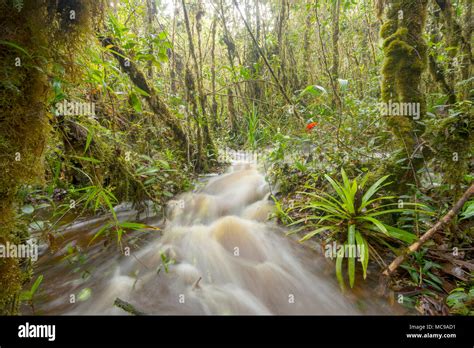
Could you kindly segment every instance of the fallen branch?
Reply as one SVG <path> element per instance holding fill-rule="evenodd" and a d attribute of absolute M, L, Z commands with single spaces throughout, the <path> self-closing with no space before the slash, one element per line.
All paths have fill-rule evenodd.
<path fill-rule="evenodd" d="M 121 298 L 116 298 L 114 302 L 114 305 L 119 308 L 133 315 L 137 315 L 138 316 L 143 315 L 147 315 L 147 314 L 137 310 L 134 306 L 127 302 L 120 299 Z"/>
<path fill-rule="evenodd" d="M 392 274 L 400 265 L 405 259 L 408 255 L 418 250 L 424 243 L 430 239 L 440 230 L 445 226 L 449 224 L 452 219 L 457 215 L 460 210 L 464 205 L 474 194 L 474 184 L 470 186 L 470 187 L 456 203 L 450 211 L 440 220 L 431 228 L 425 233 L 421 237 L 421 238 L 411 245 L 406 252 L 396 258 L 388 267 L 383 273 L 384 275 L 388 276 Z"/>

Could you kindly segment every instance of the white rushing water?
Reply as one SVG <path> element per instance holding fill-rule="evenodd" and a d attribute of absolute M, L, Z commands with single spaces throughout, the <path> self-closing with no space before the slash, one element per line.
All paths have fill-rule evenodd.
<path fill-rule="evenodd" d="M 150 314 L 358 314 L 355 304 L 343 295 L 331 275 L 323 274 L 324 260 L 284 235 L 284 231 L 267 218 L 273 207 L 269 197 L 269 188 L 264 177 L 253 164 L 234 163 L 227 173 L 211 178 L 205 186 L 196 192 L 183 194 L 175 199 L 168 210 L 168 219 L 163 235 L 152 240 L 131 257 L 123 258 L 113 267 L 114 271 L 94 287 L 94 294 L 90 299 L 68 310 L 67 314 L 127 314 L 123 310 L 112 305 L 117 297 L 132 304 L 138 311 Z M 169 261 L 167 273 L 163 267 L 157 272 L 164 255 Z M 110 271 L 111 265 L 107 262 L 95 272 Z"/>

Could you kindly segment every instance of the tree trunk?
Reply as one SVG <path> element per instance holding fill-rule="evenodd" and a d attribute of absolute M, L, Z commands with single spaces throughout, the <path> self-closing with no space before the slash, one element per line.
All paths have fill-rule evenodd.
<path fill-rule="evenodd" d="M 53 75 L 52 66 L 54 62 L 73 69 L 76 63 L 70 53 L 83 49 L 85 41 L 83 35 L 87 28 L 94 25 L 93 19 L 101 10 L 97 3 L 59 1 L 51 2 L 32 0 L 22 1 L 0 1 L 0 61 L 0 75 L 2 79 L 0 87 L 0 244 L 12 243 L 18 245 L 24 245 L 30 236 L 26 227 L 16 224 L 17 208 L 16 204 L 17 194 L 21 185 L 41 182 L 44 175 L 43 158 L 50 130 L 49 119 L 49 77 Z M 19 294 L 25 281 L 29 280 L 31 269 L 31 260 L 12 257 L 0 258 L 0 315 L 17 314 L 19 305 Z M 75 82 L 73 74 L 66 74 L 60 77 L 70 83 Z M 76 15 L 74 22 L 69 16 L 70 11 L 75 11 Z"/>
<path fill-rule="evenodd" d="M 150 38 L 151 37 L 153 33 L 153 19 L 156 14 L 156 5 L 155 0 L 147 0 L 146 5 L 147 3 L 147 32 Z M 147 63 L 147 77 L 150 79 L 154 78 L 153 77 L 153 67 L 152 62 L 150 59 Z M 148 42 L 149 48 L 148 53 L 152 56 L 154 51 L 153 48 L 153 43 L 149 37 Z"/>
<path fill-rule="evenodd" d="M 461 65 L 461 70 L 462 78 L 466 80 L 469 78 L 469 70 L 472 63 L 472 51 L 471 44 L 472 22 L 471 24 L 472 1 L 468 0 L 468 4 L 465 9 L 466 13 L 465 18 L 469 17 L 466 28 L 471 28 L 471 32 L 468 30 L 464 30 L 456 19 L 455 11 L 450 0 L 435 0 L 441 10 L 445 24 L 446 45 L 451 48 L 449 52 L 450 59 L 449 64 L 449 72 L 447 75 L 447 79 L 451 89 L 454 90 L 455 80 L 455 71 L 458 65 Z M 466 89 L 461 95 L 465 95 Z M 459 59 L 460 53 L 463 56 Z M 470 35 L 466 37 L 464 34 Z"/>
<path fill-rule="evenodd" d="M 311 13 L 309 10 L 305 18 L 305 28 L 303 36 L 303 69 L 304 75 L 303 80 L 305 85 L 309 85 L 311 82 L 311 67 L 310 56 L 311 58 L 310 44 L 312 27 L 311 20 Z"/>
<path fill-rule="evenodd" d="M 314 7 L 317 26 L 317 28 L 318 36 L 321 47 L 322 61 L 327 75 L 328 75 L 332 90 L 333 94 L 333 98 L 337 99 L 337 105 L 341 105 L 340 99 L 337 88 L 336 82 L 334 79 L 329 66 L 328 59 L 326 52 L 325 44 L 321 35 L 322 29 L 318 11 L 318 4 Z"/>
<path fill-rule="evenodd" d="M 472 38 L 473 26 L 474 26 L 472 18 L 473 0 L 465 0 L 464 28 L 464 50 L 465 54 L 463 55 L 461 71 L 461 76 L 463 81 L 467 81 L 472 75 L 472 67 L 473 63 L 472 50 Z M 473 85 L 472 81 L 465 84 L 462 90 L 462 99 L 468 99 Z"/>
<path fill-rule="evenodd" d="M 175 1 L 173 2 L 175 10 L 173 14 L 172 31 L 172 46 L 168 54 L 170 61 L 171 59 L 170 72 L 170 88 L 173 95 L 176 95 L 177 91 L 176 82 L 177 69 L 177 65 L 175 47 L 176 22 L 177 10 L 176 11 L 177 4 L 177 0 L 173 0 Z"/>
<path fill-rule="evenodd" d="M 452 105 L 456 102 L 456 96 L 453 85 L 448 83 L 446 78 L 446 74 L 442 67 L 437 63 L 435 57 L 437 53 L 433 47 L 432 50 L 429 54 L 428 60 L 430 73 L 433 78 L 438 84 L 443 92 L 448 96 L 448 103 Z M 432 40 L 435 45 L 441 40 L 441 36 L 439 32 L 439 24 L 440 10 L 434 12 L 432 27 L 430 31 L 432 36 Z"/>
<path fill-rule="evenodd" d="M 200 127 L 202 122 L 203 136 L 204 146 L 209 155 L 211 159 L 215 159 L 217 152 L 213 143 L 210 132 L 208 122 L 206 111 L 206 97 L 203 90 L 203 84 L 202 77 L 200 71 L 200 66 L 197 58 L 192 35 L 190 25 L 188 13 L 186 7 L 185 0 L 182 0 L 182 4 L 184 16 L 185 25 L 188 38 L 189 49 L 193 62 L 195 77 L 197 84 L 198 98 L 200 103 L 201 109 L 201 119 L 197 126 Z M 198 37 L 199 35 L 199 25 L 198 28 Z"/>
<path fill-rule="evenodd" d="M 391 104 L 399 105 L 410 105 L 414 108 L 418 107 L 418 115 L 401 112 L 386 113 L 388 127 L 395 137 L 395 144 L 401 151 L 382 169 L 395 175 L 398 180 L 398 189 L 406 192 L 406 184 L 418 184 L 417 172 L 423 166 L 423 159 L 417 151 L 423 150 L 418 141 L 424 130 L 424 125 L 416 120 L 423 120 L 426 113 L 426 103 L 425 96 L 421 89 L 421 80 L 422 74 L 426 67 L 427 55 L 427 47 L 423 37 L 427 11 L 428 0 L 421 0 L 414 2 L 410 0 L 389 0 L 386 9 L 386 21 L 381 29 L 381 36 L 384 40 L 383 44 L 384 60 L 382 70 L 382 100 L 388 108 Z"/>
<path fill-rule="evenodd" d="M 277 20 L 277 26 L 276 24 L 277 32 L 277 36 L 278 44 L 276 48 L 276 52 L 280 59 L 280 67 L 278 70 L 278 79 L 281 80 L 281 83 L 286 93 L 288 89 L 288 79 L 286 75 L 286 57 L 285 46 L 286 44 L 284 36 L 286 32 L 287 14 L 286 10 L 288 5 L 286 0 L 281 0 L 280 7 L 280 11 Z"/>
<path fill-rule="evenodd" d="M 251 48 L 249 50 L 249 61 L 248 65 L 250 66 L 250 70 L 252 74 L 254 81 L 250 82 L 248 92 L 249 90 L 248 96 L 255 99 L 260 99 L 262 96 L 262 94 L 260 86 L 260 82 L 256 80 L 258 80 L 259 76 L 257 76 L 256 64 L 258 63 L 259 57 L 258 49 L 255 43 L 250 39 L 251 44 Z M 260 18 L 260 10 L 259 1 L 254 1 L 255 9 L 255 37 L 258 43 L 260 40 L 261 32 L 260 23 L 261 19 Z"/>
<path fill-rule="evenodd" d="M 214 15 L 211 31 L 211 38 L 212 36 L 211 43 L 211 82 L 212 100 L 212 104 L 211 108 L 212 112 L 212 122 L 214 131 L 216 132 L 218 128 L 218 115 L 217 111 L 218 107 L 216 96 L 216 62 L 215 55 L 216 37 L 217 17 L 218 16 Z"/>
<path fill-rule="evenodd" d="M 195 121 L 196 129 L 196 139 L 195 143 L 197 155 L 195 156 L 196 160 L 194 167 L 198 172 L 207 170 L 206 158 L 203 149 L 202 130 L 200 126 L 199 114 L 197 102 L 195 97 L 196 91 L 194 78 L 192 73 L 187 66 L 185 74 L 186 99 L 189 105 L 191 105 L 191 113 Z"/>
<path fill-rule="evenodd" d="M 333 26 L 332 35 L 332 62 L 331 73 L 333 81 L 337 81 L 339 72 L 339 50 L 338 46 L 339 36 L 339 24 L 340 4 L 340 0 L 333 0 L 332 17 L 332 22 Z M 333 97 L 332 103 L 334 107 L 340 107 L 336 93 Z M 335 83 L 336 90 L 338 90 L 338 85 L 339 84 Z"/>
<path fill-rule="evenodd" d="M 221 20 L 224 33 L 223 34 L 223 41 L 226 46 L 227 56 L 232 72 L 232 78 L 233 80 L 236 71 L 234 62 L 234 58 L 236 55 L 236 49 L 235 44 L 229 31 L 227 27 L 226 18 L 227 18 L 226 13 L 224 7 L 223 0 L 219 2 Z M 243 97 L 244 95 L 240 86 L 240 84 L 236 84 L 235 87 L 236 95 L 239 97 Z M 238 126 L 238 122 L 235 122 L 235 129 L 233 128 L 234 135 L 237 135 L 239 129 Z M 250 111 L 249 106 L 242 99 L 242 104 L 249 113 Z M 232 103 L 234 112 L 234 117 L 237 117 L 235 110 L 235 105 L 236 104 Z"/>

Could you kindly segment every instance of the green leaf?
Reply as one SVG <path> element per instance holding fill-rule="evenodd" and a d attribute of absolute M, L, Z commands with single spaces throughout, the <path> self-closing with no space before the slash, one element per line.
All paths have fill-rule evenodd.
<path fill-rule="evenodd" d="M 329 205 L 324 202 L 311 202 L 307 207 L 322 211 L 338 216 L 342 219 L 350 217 L 344 211 L 338 210 L 337 210 L 330 205 Z"/>
<path fill-rule="evenodd" d="M 91 296 L 92 294 L 92 290 L 89 288 L 84 288 L 79 292 L 78 297 L 77 297 L 79 301 L 84 301 L 88 300 Z"/>
<path fill-rule="evenodd" d="M 122 236 L 124 232 L 125 231 L 121 228 L 117 228 L 117 241 L 120 245 L 121 243 Z"/>
<path fill-rule="evenodd" d="M 161 41 L 167 40 L 167 35 L 168 35 L 166 31 L 162 31 L 157 35 L 159 36 L 157 36 L 159 40 L 163 40 Z"/>
<path fill-rule="evenodd" d="M 130 96 L 130 103 L 136 112 L 141 113 L 142 111 L 142 107 L 141 103 L 139 99 L 135 93 L 131 93 Z"/>
<path fill-rule="evenodd" d="M 326 180 L 328 180 L 340 198 L 344 203 L 345 208 L 350 212 L 348 213 L 354 213 L 353 208 L 354 208 L 347 199 L 346 194 L 341 186 L 335 181 L 332 178 L 325 174 L 324 177 L 325 175 Z"/>
<path fill-rule="evenodd" d="M 404 230 L 384 224 L 383 224 L 386 229 L 387 233 L 392 237 L 410 244 L 417 240 L 418 239 L 416 235 Z"/>
<path fill-rule="evenodd" d="M 398 209 L 391 209 L 375 212 L 376 213 L 365 214 L 365 216 L 369 216 L 371 217 L 383 215 L 387 214 L 398 213 L 403 213 L 412 212 L 423 213 L 423 211 L 421 211 L 410 209 L 405 208 L 402 208 Z"/>
<path fill-rule="evenodd" d="M 318 234 L 324 231 L 333 230 L 337 227 L 334 226 L 323 226 L 306 234 L 304 237 L 299 240 L 299 242 L 304 242 Z"/>
<path fill-rule="evenodd" d="M 382 184 L 389 176 L 388 174 L 387 176 L 385 176 L 376 181 L 366 192 L 363 196 L 362 199 L 361 209 L 365 207 L 370 198 L 379 190 Z"/>
<path fill-rule="evenodd" d="M 148 226 L 144 224 L 135 222 L 120 222 L 119 225 L 120 227 L 134 230 L 138 230 L 147 228 Z"/>
<path fill-rule="evenodd" d="M 86 142 L 84 150 L 84 153 L 83 154 L 85 155 L 91 143 L 93 137 L 93 133 L 92 130 L 88 130 Z"/>
<path fill-rule="evenodd" d="M 440 285 L 442 285 L 442 283 L 443 283 L 441 279 L 432 273 L 430 272 L 429 274 L 428 272 L 428 276 L 435 282 Z"/>
<path fill-rule="evenodd" d="M 39 287 L 43 280 L 43 275 L 39 275 L 36 279 L 30 290 L 22 291 L 20 294 L 20 301 L 30 301 L 32 300 L 34 295 Z"/>
<path fill-rule="evenodd" d="M 77 156 L 73 155 L 70 157 L 75 158 L 81 160 L 90 162 L 96 164 L 102 163 L 101 162 L 101 161 L 91 157 L 89 157 Z"/>
<path fill-rule="evenodd" d="M 356 193 L 357 193 L 358 189 L 357 181 L 354 179 L 352 183 L 352 185 L 350 189 L 352 197 L 355 197 Z"/>
<path fill-rule="evenodd" d="M 169 163 L 168 162 L 164 160 L 158 159 L 157 162 L 158 163 L 164 168 L 166 169 L 170 169 L 171 168 Z"/>
<path fill-rule="evenodd" d="M 321 86 L 317 85 L 309 85 L 300 93 L 300 97 L 305 95 L 310 94 L 314 96 L 319 96 L 323 94 L 327 94 L 327 92 L 325 88 Z"/>
<path fill-rule="evenodd" d="M 0 45 L 4 45 L 9 46 L 18 50 L 26 55 L 31 58 L 30 52 L 29 54 L 26 50 L 27 49 L 25 49 L 19 45 L 15 43 L 10 41 L 0 40 Z"/>
<path fill-rule="evenodd" d="M 301 192 L 297 192 L 304 194 L 317 198 L 326 202 L 331 203 L 337 208 L 335 209 L 341 209 L 345 211 L 346 208 L 345 208 L 344 204 L 339 201 L 335 198 L 329 194 L 323 191 L 318 192 L 320 193 Z M 307 186 L 306 187 L 310 189 L 314 189 L 313 187 Z"/>
<path fill-rule="evenodd" d="M 28 205 L 24 205 L 21 209 L 24 214 L 29 215 L 33 213 L 35 209 L 34 208 L 31 204 L 26 204 Z"/>
<path fill-rule="evenodd" d="M 350 181 L 348 178 L 346 173 L 344 169 L 342 167 L 341 171 L 341 175 L 343 179 L 344 188 L 347 190 L 351 190 L 351 186 Z"/>
<path fill-rule="evenodd" d="M 349 247 L 349 253 L 348 266 L 348 270 L 350 286 L 352 288 L 354 284 L 355 276 L 355 255 L 351 252 L 356 250 L 355 235 L 356 230 L 354 224 L 350 224 L 348 228 L 348 239 L 347 243 Z"/>
<path fill-rule="evenodd" d="M 369 251 L 368 244 L 365 238 L 361 235 L 359 231 L 356 231 L 355 235 L 357 244 L 358 244 L 359 248 L 362 252 L 360 255 L 360 261 L 362 265 L 363 271 L 363 278 L 366 279 L 368 263 L 369 259 Z"/>
<path fill-rule="evenodd" d="M 474 200 L 471 200 L 465 203 L 465 207 L 461 215 L 461 219 L 460 220 L 468 219 L 474 216 Z"/>
<path fill-rule="evenodd" d="M 371 222 L 379 230 L 383 233 L 388 235 L 388 233 L 387 229 L 384 224 L 380 221 L 374 218 L 367 216 L 357 217 L 358 220 L 363 220 Z"/>
<path fill-rule="evenodd" d="M 135 87 L 135 91 L 139 94 L 146 97 L 151 97 L 149 96 L 151 95 L 142 89 L 136 86 Z"/>
<path fill-rule="evenodd" d="M 344 283 L 342 271 L 342 264 L 344 256 L 344 248 L 343 248 L 337 252 L 336 265 L 336 276 L 339 283 L 342 291 L 344 291 L 345 286 Z"/>
<path fill-rule="evenodd" d="M 360 189 L 363 189 L 364 188 L 366 183 L 367 183 L 369 176 L 370 175 L 364 175 L 362 179 L 359 184 Z M 362 168 L 363 171 L 364 169 L 369 170 L 366 168 Z"/>
<path fill-rule="evenodd" d="M 117 221 L 117 218 L 116 213 L 114 209 L 111 201 L 109 197 L 106 192 L 101 192 L 101 196 L 105 202 L 107 206 L 115 221 Z M 116 198 L 112 195 L 110 195 L 111 198 Z"/>
<path fill-rule="evenodd" d="M 32 297 L 31 293 L 29 292 L 31 291 L 22 291 L 20 294 L 20 301 L 31 301 Z"/>
<path fill-rule="evenodd" d="M 88 245 L 89 246 L 91 245 L 93 241 L 103 234 L 106 230 L 110 228 L 112 225 L 110 222 L 99 229 L 98 231 L 89 242 Z"/>
<path fill-rule="evenodd" d="M 320 224 L 321 221 L 329 220 L 332 221 L 340 221 L 337 219 L 331 219 L 336 216 L 334 215 L 329 215 L 321 216 L 315 215 L 311 215 L 300 219 L 287 224 L 287 226 L 292 226 L 300 224 L 303 222 L 313 221 L 317 220 L 316 225 Z M 302 228 L 306 228 L 306 226 L 302 226 Z"/>
<path fill-rule="evenodd" d="M 30 291 L 31 291 L 31 294 L 34 295 L 39 287 L 41 283 L 43 280 L 43 275 L 39 275 L 35 281 Z"/>
<path fill-rule="evenodd" d="M 424 282 L 430 285 L 437 290 L 442 292 L 444 290 L 441 287 L 434 282 L 427 279 L 424 279 Z"/>
<path fill-rule="evenodd" d="M 302 192 L 297 192 L 299 193 L 310 196 L 311 197 L 317 198 L 317 199 L 326 203 L 332 207 L 336 210 L 341 211 L 339 212 L 344 213 L 345 209 L 344 203 L 343 205 L 342 203 L 330 195 L 325 193 L 326 192 L 321 192 L 325 197 L 322 196 L 316 193 Z"/>

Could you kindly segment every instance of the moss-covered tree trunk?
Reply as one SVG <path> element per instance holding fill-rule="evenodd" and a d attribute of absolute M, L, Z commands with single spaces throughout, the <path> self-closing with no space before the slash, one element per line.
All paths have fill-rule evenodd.
<path fill-rule="evenodd" d="M 456 96 L 454 86 L 448 81 L 445 69 L 437 62 L 437 51 L 434 49 L 441 40 L 442 37 L 439 30 L 440 24 L 440 11 L 434 11 L 432 16 L 430 32 L 432 42 L 434 47 L 430 51 L 428 55 L 429 65 L 429 70 L 431 74 L 433 79 L 437 82 L 441 89 L 448 97 L 447 103 L 451 105 L 455 104 L 456 100 Z"/>
<path fill-rule="evenodd" d="M 450 59 L 448 62 L 448 80 L 453 89 L 456 84 L 456 69 L 458 65 L 461 66 L 461 78 L 464 80 L 468 80 L 469 76 L 469 70 L 472 64 L 472 55 L 471 34 L 469 31 L 472 26 L 472 21 L 471 17 L 472 13 L 472 0 L 468 0 L 464 9 L 465 20 L 465 26 L 464 31 L 461 25 L 462 22 L 456 18 L 456 9 L 451 0 L 436 0 L 436 2 L 441 11 L 444 22 L 444 34 L 447 46 L 450 48 L 448 52 Z M 466 88 L 469 86 L 464 86 L 464 88 L 458 88 L 461 99 L 467 97 Z M 469 85 L 468 83 L 464 85 Z"/>
<path fill-rule="evenodd" d="M 464 27 L 463 31 L 465 40 L 463 44 L 464 44 L 465 53 L 462 60 L 462 64 L 461 73 L 463 81 L 467 81 L 472 75 L 473 58 L 472 53 L 472 36 L 474 25 L 472 18 L 473 10 L 473 2 L 470 0 L 465 0 L 465 7 L 464 21 Z M 471 94 L 473 83 L 471 80 L 470 82 L 466 83 L 463 89 L 463 93 L 462 95 L 463 99 L 468 99 Z"/>
<path fill-rule="evenodd" d="M 52 62 L 59 64 L 68 62 L 72 51 L 82 44 L 79 35 L 90 28 L 91 13 L 97 13 L 99 2 L 91 5 L 77 0 L 60 0 L 56 1 L 36 0 L 14 1 L 0 0 L 0 96 L 0 243 L 24 244 L 29 237 L 26 229 L 19 226 L 16 221 L 16 196 L 21 185 L 43 180 L 43 155 L 49 132 L 48 92 L 49 88 L 48 76 L 51 72 Z M 10 258 L 0 258 L 0 314 L 15 314 L 18 310 L 18 295 L 28 276 L 30 262 L 26 259 Z M 66 55 L 65 48 L 70 50 Z"/>
<path fill-rule="evenodd" d="M 35 67 L 45 68 L 40 60 L 39 47 L 47 45 L 47 33 L 41 29 L 43 24 L 40 15 L 46 16 L 44 3 L 37 1 L 28 1 L 16 8 L 8 1 L 0 1 L 0 25 L 1 29 L 0 58 L 2 62 L 0 73 L 0 174 L 0 244 L 12 243 L 23 244 L 28 235 L 15 224 L 16 213 L 15 198 L 20 185 L 31 181 L 42 173 L 42 155 L 49 126 L 44 106 L 47 86 L 46 76 Z M 19 258 L 1 258 L 0 263 L 0 314 L 12 314 L 16 312 L 16 297 L 26 276 L 21 271 L 23 264 Z"/>
<path fill-rule="evenodd" d="M 386 170 L 396 175 L 399 187 L 402 191 L 408 183 L 417 183 L 417 172 L 423 164 L 422 153 L 422 148 L 419 143 L 419 137 L 424 132 L 423 120 L 426 113 L 426 102 L 424 94 L 421 89 L 422 74 L 426 68 L 427 56 L 427 47 L 423 38 L 428 0 L 388 0 L 386 4 L 385 12 L 386 18 L 381 30 L 381 36 L 384 40 L 383 44 L 384 60 L 382 70 L 382 100 L 391 112 L 387 112 L 386 116 L 388 127 L 393 134 L 396 146 L 399 150 L 389 164 Z M 401 112 L 403 107 L 407 111 L 406 105 L 412 105 L 412 113 Z M 398 105 L 398 112 L 394 109 Z M 418 108 L 418 113 L 413 111 Z"/>

